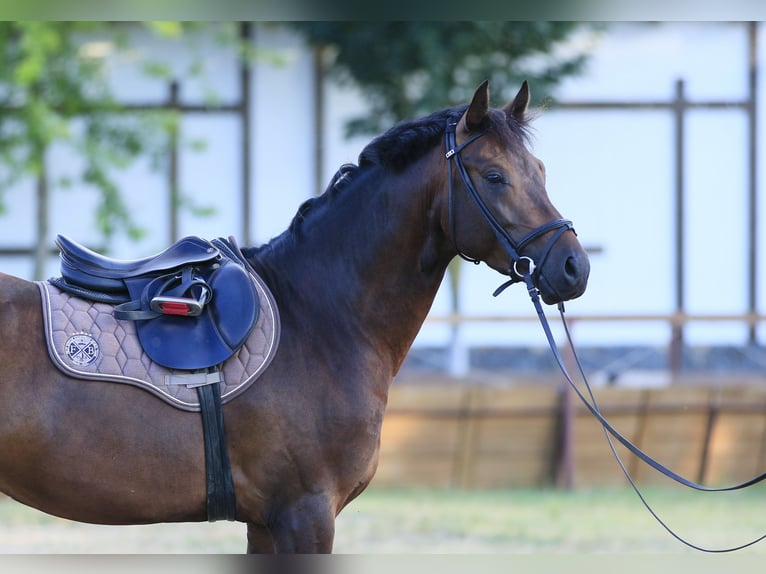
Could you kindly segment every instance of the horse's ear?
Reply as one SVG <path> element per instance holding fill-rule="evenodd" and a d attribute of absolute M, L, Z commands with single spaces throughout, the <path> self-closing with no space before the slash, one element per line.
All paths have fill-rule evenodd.
<path fill-rule="evenodd" d="M 459 122 L 458 128 L 466 132 L 471 132 L 478 129 L 487 115 L 489 107 L 489 97 L 488 80 L 485 80 L 477 89 L 474 94 L 471 103 Z"/>
<path fill-rule="evenodd" d="M 522 86 L 512 102 L 507 105 L 504 109 L 506 115 L 520 121 L 524 121 L 524 116 L 528 107 L 530 99 L 530 90 L 526 79 L 522 84 Z"/>

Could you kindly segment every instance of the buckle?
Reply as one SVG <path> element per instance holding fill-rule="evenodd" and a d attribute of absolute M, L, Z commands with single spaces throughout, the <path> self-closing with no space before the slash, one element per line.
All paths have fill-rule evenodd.
<path fill-rule="evenodd" d="M 181 297 L 155 296 L 150 303 L 150 308 L 154 311 L 161 314 L 194 317 L 199 316 L 202 312 L 204 304 L 197 300 L 192 298 Z"/>

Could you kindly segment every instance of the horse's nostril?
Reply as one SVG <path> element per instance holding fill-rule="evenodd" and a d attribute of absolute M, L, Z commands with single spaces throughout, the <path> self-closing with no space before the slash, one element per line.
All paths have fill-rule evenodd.
<path fill-rule="evenodd" d="M 576 280 L 579 275 L 579 266 L 577 260 L 574 256 L 570 256 L 566 260 L 564 268 L 564 272 L 568 279 L 572 280 Z"/>
<path fill-rule="evenodd" d="M 590 267 L 589 262 L 587 257 L 578 256 L 577 254 L 572 254 L 564 261 L 563 275 L 564 281 L 566 281 L 571 288 L 576 290 L 581 293 L 584 289 L 589 275 Z"/>

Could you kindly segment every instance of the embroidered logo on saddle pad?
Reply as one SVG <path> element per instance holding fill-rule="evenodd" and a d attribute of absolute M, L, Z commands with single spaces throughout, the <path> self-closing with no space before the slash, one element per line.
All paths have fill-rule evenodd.
<path fill-rule="evenodd" d="M 232 357 L 225 361 L 217 373 L 194 373 L 166 368 L 151 360 L 143 350 L 137 336 L 134 321 L 114 319 L 112 304 L 94 302 L 70 295 L 47 282 L 37 282 L 41 292 L 45 334 L 51 360 L 67 375 L 86 380 L 130 384 L 151 392 L 177 408 L 189 411 L 199 411 L 199 401 L 195 386 L 221 380 L 221 403 L 228 402 L 243 392 L 265 371 L 277 350 L 280 329 L 278 311 L 272 295 L 259 277 L 250 273 L 258 293 L 260 312 L 256 325 L 243 345 Z"/>
<path fill-rule="evenodd" d="M 93 364 L 100 356 L 100 348 L 96 339 L 86 333 L 76 333 L 67 339 L 64 346 L 65 354 L 68 360 L 79 368 Z"/>

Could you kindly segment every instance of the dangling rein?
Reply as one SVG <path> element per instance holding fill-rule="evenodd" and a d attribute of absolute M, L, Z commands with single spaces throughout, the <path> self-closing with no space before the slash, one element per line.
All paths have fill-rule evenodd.
<path fill-rule="evenodd" d="M 522 276 L 554 357 L 561 371 L 568 383 L 586 407 L 602 426 L 611 450 L 625 477 L 647 510 L 668 533 L 682 543 L 696 550 L 709 553 L 729 553 L 746 548 L 766 539 L 766 534 L 739 546 L 719 549 L 706 548 L 694 544 L 684 539 L 675 532 L 663 521 L 649 504 L 638 488 L 615 448 L 612 437 L 618 441 L 641 460 L 667 477 L 685 486 L 699 491 L 712 492 L 719 492 L 740 490 L 766 480 L 765 472 L 745 482 L 731 486 L 715 488 L 702 485 L 681 476 L 655 460 L 627 439 L 608 422 L 600 412 L 595 397 L 576 352 L 566 320 L 564 304 L 559 302 L 558 307 L 568 343 L 574 357 L 581 377 L 584 382 L 590 400 L 580 391 L 570 375 L 555 342 L 549 323 L 543 311 L 538 289 L 534 284 L 530 270 Z M 498 295 L 504 285 L 494 294 Z"/>
<path fill-rule="evenodd" d="M 502 284 L 492 295 L 496 296 L 514 283 L 524 281 L 551 350 L 560 369 L 569 384 L 586 407 L 602 426 L 611 450 L 630 485 L 646 508 L 664 529 L 680 542 L 696 550 L 711 553 L 725 553 L 744 549 L 766 539 L 766 534 L 747 543 L 734 547 L 719 549 L 705 548 L 691 543 L 678 535 L 661 519 L 644 498 L 613 445 L 612 436 L 641 460 L 674 481 L 699 491 L 718 492 L 739 490 L 766 480 L 766 473 L 734 486 L 715 488 L 703 486 L 687 479 L 672 471 L 649 456 L 618 432 L 602 415 L 576 352 L 566 320 L 563 302 L 558 307 L 568 342 L 587 390 L 590 400 L 578 389 L 569 373 L 559 352 L 547 319 L 543 311 L 536 280 L 544 262 L 558 238 L 567 230 L 574 230 L 571 221 L 559 219 L 554 220 L 535 229 L 520 241 L 515 241 L 494 217 L 474 186 L 463 164 L 460 152 L 471 143 L 485 134 L 479 133 L 458 146 L 456 142 L 455 123 L 448 123 L 445 133 L 446 159 L 454 164 L 466 187 L 501 244 L 510 257 L 512 263 L 509 272 L 511 279 Z M 524 246 L 546 233 L 556 230 L 548 241 L 537 266 L 531 257 L 520 255 Z M 449 216 L 452 239 L 458 253 L 463 259 L 475 263 L 480 262 L 462 253 L 456 243 L 453 201 L 453 171 L 450 164 L 449 175 Z"/>

